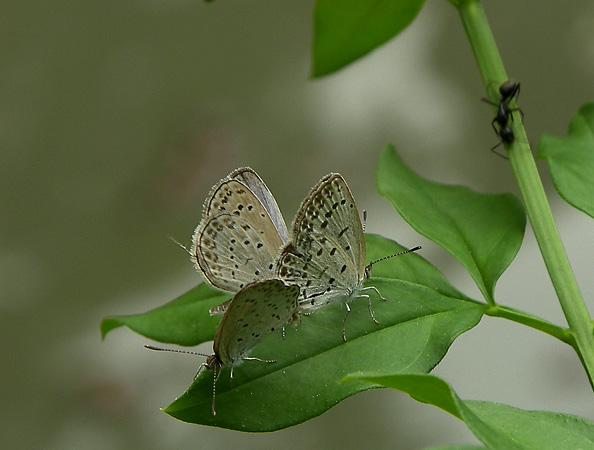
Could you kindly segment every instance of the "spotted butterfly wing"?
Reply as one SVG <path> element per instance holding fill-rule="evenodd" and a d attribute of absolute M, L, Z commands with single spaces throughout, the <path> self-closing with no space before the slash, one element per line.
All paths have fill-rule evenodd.
<path fill-rule="evenodd" d="M 297 308 L 297 300 L 299 293 L 299 287 L 295 285 L 287 285 L 278 279 L 269 279 L 254 282 L 241 289 L 235 296 L 226 310 L 216 333 L 213 347 L 215 355 L 222 365 L 237 365 L 245 358 L 248 352 L 276 329 L 281 328 L 291 319 Z"/>
<path fill-rule="evenodd" d="M 164 349 L 151 346 L 145 346 L 151 350 L 169 351 L 207 356 L 206 361 L 201 364 L 196 377 L 204 369 L 214 370 L 213 385 L 212 414 L 216 416 L 216 386 L 222 367 L 230 366 L 230 378 L 232 383 L 234 368 L 246 360 L 253 360 L 273 363 L 274 361 L 247 356 L 253 347 L 270 335 L 276 329 L 285 325 L 293 316 L 297 308 L 297 300 L 299 293 L 299 287 L 295 285 L 287 285 L 276 279 L 268 279 L 254 282 L 247 285 L 236 294 L 225 311 L 216 333 L 213 346 L 213 354 L 208 356 L 200 353 L 171 349 Z"/>
<path fill-rule="evenodd" d="M 316 185 L 302 204 L 294 221 L 292 233 L 293 242 L 285 246 L 280 255 L 277 264 L 277 276 L 289 284 L 296 284 L 300 286 L 299 310 L 306 312 L 312 312 L 327 304 L 347 300 L 358 295 L 365 276 L 365 244 L 362 226 L 354 199 L 343 177 L 339 174 L 329 174 Z"/>
<path fill-rule="evenodd" d="M 289 239 L 285 223 L 274 198 L 267 187 L 257 174 L 251 168 L 240 168 L 214 186 L 204 204 L 202 221 L 194 232 L 190 254 L 196 268 L 201 272 L 208 283 L 217 288 L 230 292 L 236 292 L 252 281 L 271 277 L 274 273 L 274 262 L 279 250 Z"/>
<path fill-rule="evenodd" d="M 243 202 L 248 203 L 253 201 L 252 195 L 258 200 L 264 209 L 280 237 L 282 242 L 287 242 L 289 239 L 287 228 L 279 208 L 272 194 L 261 178 L 257 174 L 254 170 L 248 167 L 244 167 L 235 170 L 226 177 L 218 182 L 211 190 L 203 206 L 203 217 L 215 216 L 221 213 L 230 213 L 234 211 L 237 205 Z M 242 185 L 247 188 L 249 192 L 241 192 Z"/>
<path fill-rule="evenodd" d="M 251 168 L 241 168 L 236 170 L 231 174 L 233 178 L 240 182 L 249 188 L 252 193 L 256 196 L 265 209 L 283 243 L 289 242 L 288 231 L 284 220 L 276 201 L 271 192 L 259 176 Z"/>

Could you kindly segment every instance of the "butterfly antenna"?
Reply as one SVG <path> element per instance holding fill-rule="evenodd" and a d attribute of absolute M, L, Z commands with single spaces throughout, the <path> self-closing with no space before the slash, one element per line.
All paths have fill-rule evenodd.
<path fill-rule="evenodd" d="M 164 351 L 177 353 L 181 353 L 193 355 L 206 357 L 207 361 L 201 364 L 199 368 L 194 377 L 194 381 L 203 369 L 209 367 L 209 361 L 210 355 L 205 354 L 196 352 L 176 349 L 169 349 L 157 347 L 150 345 L 145 345 L 144 347 L 151 350 L 160 351 Z"/>
<path fill-rule="evenodd" d="M 416 247 L 400 252 L 399 253 L 387 256 L 381 258 L 371 262 L 370 264 L 366 266 L 365 271 L 368 277 L 370 272 L 373 265 L 381 261 L 388 259 L 405 254 L 409 253 L 414 252 L 421 249 L 422 247 L 420 246 L 416 246 Z"/>
<path fill-rule="evenodd" d="M 208 355 L 201 353 L 190 351 L 175 349 L 169 349 L 165 348 L 155 347 L 151 345 L 144 345 L 145 348 L 156 351 L 165 351 L 178 353 L 182 353 L 200 356 L 208 357 L 211 355 Z"/>
<path fill-rule="evenodd" d="M 216 389 L 216 383 L 220 374 L 220 371 L 216 365 L 214 367 L 210 365 L 208 359 L 207 362 L 201 364 L 194 378 L 195 379 L 204 368 L 208 368 L 213 367 L 213 392 L 212 411 L 213 415 L 216 415 L 215 403 Z M 165 351 L 177 353 L 182 353 L 200 356 L 203 356 L 208 358 L 211 356 L 205 354 L 196 352 L 176 349 L 169 349 L 157 347 L 150 345 L 145 345 L 144 347 L 151 350 L 160 351 Z"/>
<path fill-rule="evenodd" d="M 180 247 L 187 253 L 191 256 L 192 256 L 191 252 L 187 249 L 188 248 L 179 242 L 174 238 L 170 236 L 168 236 L 168 238 Z"/>

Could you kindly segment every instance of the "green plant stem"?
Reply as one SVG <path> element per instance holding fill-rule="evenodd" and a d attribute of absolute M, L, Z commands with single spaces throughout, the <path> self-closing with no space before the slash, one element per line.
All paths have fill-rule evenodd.
<path fill-rule="evenodd" d="M 532 227 L 550 277 L 572 334 L 575 340 L 575 347 L 589 378 L 591 385 L 594 389 L 594 343 L 591 318 L 584 302 L 559 235 L 554 219 L 543 188 L 519 113 L 513 112 L 513 119 L 510 123 L 514 132 L 515 140 L 510 146 L 506 145 L 512 169 L 518 185 L 530 223 Z M 458 9 L 487 90 L 493 92 L 493 86 L 497 87 L 508 79 L 483 9 L 479 0 L 462 0 L 455 3 Z M 512 102 L 511 107 L 516 107 Z"/>
<path fill-rule="evenodd" d="M 499 317 L 507 319 L 530 327 L 548 334 L 570 345 L 575 348 L 575 342 L 574 335 L 567 328 L 561 327 L 552 323 L 534 316 L 525 312 L 509 307 L 501 305 L 495 305 L 488 307 L 485 311 L 486 316 Z"/>

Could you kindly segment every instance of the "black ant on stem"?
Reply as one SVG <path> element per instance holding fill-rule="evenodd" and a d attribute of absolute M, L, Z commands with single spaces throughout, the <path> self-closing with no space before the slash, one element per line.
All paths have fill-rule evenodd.
<path fill-rule="evenodd" d="M 518 98 L 520 91 L 520 83 L 510 80 L 508 80 L 500 85 L 499 90 L 501 97 L 499 103 L 490 101 L 489 99 L 483 98 L 482 100 L 487 103 L 497 107 L 497 113 L 491 124 L 497 135 L 501 138 L 501 142 L 492 148 L 491 151 L 500 156 L 507 159 L 507 156 L 501 154 L 495 151 L 496 148 L 503 144 L 512 144 L 515 138 L 512 128 L 508 124 L 510 117 L 513 119 L 511 112 L 518 111 L 523 119 L 524 115 L 521 109 L 517 108 L 510 108 L 509 105 L 512 100 Z M 495 126 L 495 122 L 499 125 L 499 129 Z"/>

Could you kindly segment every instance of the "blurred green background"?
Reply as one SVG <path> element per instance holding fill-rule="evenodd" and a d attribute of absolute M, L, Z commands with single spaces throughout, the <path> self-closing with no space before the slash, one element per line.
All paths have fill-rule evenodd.
<path fill-rule="evenodd" d="M 380 150 L 392 141 L 410 166 L 432 180 L 467 185 L 482 192 L 516 192 L 508 163 L 488 150 L 498 141 L 490 126 L 493 110 L 479 100 L 485 93 L 456 11 L 445 1 L 427 2 L 416 21 L 402 35 L 349 68 L 320 80 L 308 80 L 314 1 L 222 0 L 208 4 L 198 0 L 34 1 L 2 2 L 0 53 L 0 230 L 0 325 L 3 348 L 1 438 L 2 448 L 88 449 L 271 448 L 418 448 L 436 444 L 476 442 L 461 423 L 445 413 L 388 390 L 370 391 L 349 399 L 313 421 L 275 433 L 256 435 L 183 424 L 158 411 L 187 388 L 200 361 L 196 358 L 152 353 L 141 348 L 147 341 L 122 327 L 100 341 L 99 324 L 104 315 L 138 313 L 167 302 L 200 282 L 188 258 L 168 237 L 187 243 L 200 219 L 202 202 L 212 185 L 236 167 L 250 165 L 272 189 L 288 223 L 312 185 L 328 172 L 341 172 L 347 179 L 360 208 L 369 210 L 367 229 L 395 239 L 406 246 L 423 245 L 422 255 L 438 266 L 461 290 L 480 299 L 469 277 L 447 254 L 409 229 L 375 190 L 374 171 Z M 534 146 L 543 132 L 565 136 L 568 122 L 582 103 L 594 99 L 594 6 L 591 1 L 486 1 L 485 7 L 510 77 L 522 82 L 520 100 L 530 141 Z M 590 388 L 575 354 L 549 337 L 505 321 L 486 318 L 477 328 L 458 339 L 435 373 L 448 379 L 463 398 L 497 401 L 528 409 L 549 409 L 594 418 Z M 496 289 L 499 301 L 565 324 L 529 230 L 522 251 Z M 594 231 L 591 220 L 563 203 L 551 187 L 544 165 L 540 163 L 564 240 L 590 308 L 594 283 L 591 275 Z"/>

